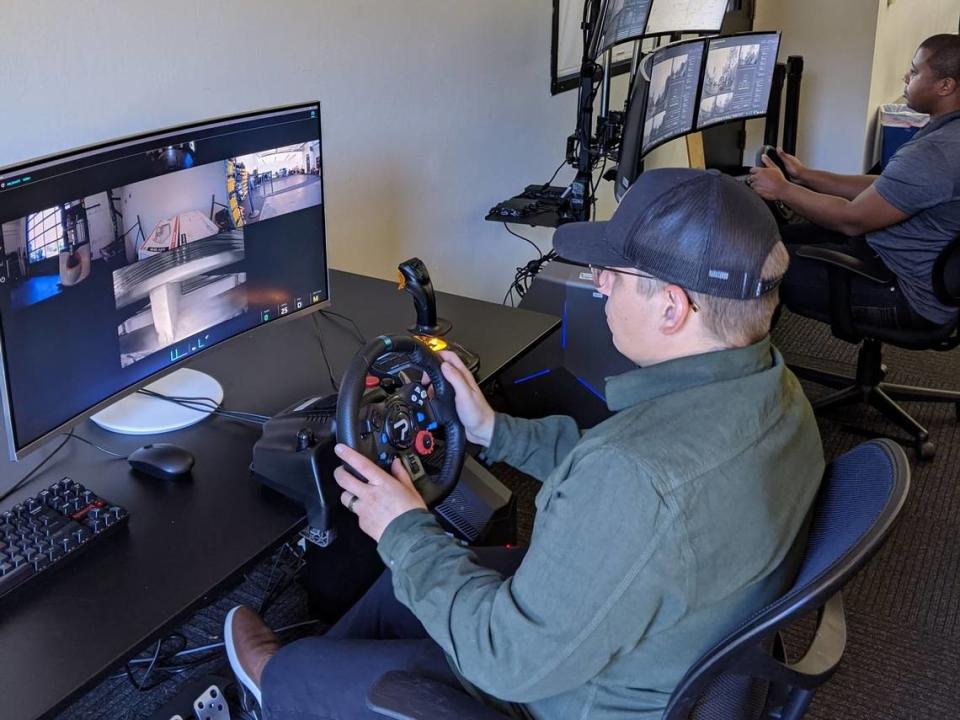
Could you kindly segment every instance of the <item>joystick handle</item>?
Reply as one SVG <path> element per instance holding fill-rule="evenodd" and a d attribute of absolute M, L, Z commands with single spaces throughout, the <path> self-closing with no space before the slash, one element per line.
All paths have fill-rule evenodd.
<path fill-rule="evenodd" d="M 759 150 L 756 163 L 757 167 L 764 167 L 762 160 L 763 155 L 770 158 L 781 171 L 788 181 L 792 179 L 783 160 L 779 154 L 776 148 L 770 145 L 765 145 Z"/>
<path fill-rule="evenodd" d="M 417 317 L 416 324 L 410 328 L 411 332 L 418 335 L 440 336 L 449 331 L 452 326 L 450 322 L 437 317 L 435 294 L 429 274 L 425 265 L 420 259 L 415 257 L 403 262 L 398 266 L 399 276 L 399 289 L 404 290 L 413 297 Z"/>

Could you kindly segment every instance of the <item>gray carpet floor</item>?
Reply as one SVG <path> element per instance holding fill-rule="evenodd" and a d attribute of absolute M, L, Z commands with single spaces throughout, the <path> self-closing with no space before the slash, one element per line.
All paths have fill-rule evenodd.
<path fill-rule="evenodd" d="M 929 429 L 938 451 L 933 461 L 917 463 L 910 452 L 913 473 L 911 495 L 895 528 L 882 550 L 848 586 L 844 594 L 848 620 L 847 652 L 837 674 L 818 694 L 807 716 L 812 720 L 936 720 L 960 717 L 960 683 L 956 682 L 960 659 L 960 545 L 957 541 L 960 512 L 960 428 L 952 405 L 905 403 L 905 407 Z M 202 666 L 175 676 L 150 692 L 138 692 L 125 676 L 107 680 L 59 716 L 59 720 L 75 720 L 148 718 L 192 679 L 208 673 L 228 674 L 221 655 Z M 856 347 L 834 339 L 825 326 L 787 313 L 776 330 L 775 341 L 789 361 L 852 374 L 856 361 Z M 873 409 L 860 405 L 831 411 L 818 418 L 828 460 L 871 437 L 905 437 Z M 913 352 L 890 349 L 884 353 L 890 381 L 960 390 L 960 353 Z M 222 619 L 229 608 L 240 602 L 256 606 L 270 581 L 271 562 L 266 562 L 251 572 L 244 582 L 192 618 L 180 631 L 191 648 L 220 640 Z M 494 471 L 518 496 L 518 534 L 521 541 L 529 537 L 534 517 L 533 499 L 539 484 L 506 466 L 495 466 Z M 274 605 L 267 619 L 276 627 L 308 619 L 303 592 L 294 584 Z M 810 383 L 804 386 L 812 399 L 826 391 Z"/>

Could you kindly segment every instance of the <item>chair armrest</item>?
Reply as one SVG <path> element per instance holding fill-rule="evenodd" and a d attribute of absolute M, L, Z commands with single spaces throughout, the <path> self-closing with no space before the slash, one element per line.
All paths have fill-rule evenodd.
<path fill-rule="evenodd" d="M 842 657 L 846 643 L 846 626 L 841 592 L 837 592 L 826 604 L 821 611 L 814 639 L 803 658 L 787 666 L 790 670 L 810 678 L 817 678 L 821 682 L 835 671 Z"/>
<path fill-rule="evenodd" d="M 466 693 L 439 682 L 404 671 L 390 671 L 381 676 L 367 694 L 367 708 L 379 714 L 397 720 L 505 720 L 506 716 L 486 706 Z"/>
<path fill-rule="evenodd" d="M 881 284 L 889 284 L 895 280 L 895 276 L 878 258 L 874 259 L 861 258 L 836 250 L 810 245 L 796 247 L 795 253 L 797 256 L 821 262 L 861 276 Z"/>
<path fill-rule="evenodd" d="M 846 644 L 846 628 L 841 593 L 837 592 L 820 610 L 815 637 L 803 658 L 792 664 L 786 664 L 760 646 L 754 645 L 729 672 L 756 677 L 793 688 L 813 690 L 828 680 L 838 667 Z"/>

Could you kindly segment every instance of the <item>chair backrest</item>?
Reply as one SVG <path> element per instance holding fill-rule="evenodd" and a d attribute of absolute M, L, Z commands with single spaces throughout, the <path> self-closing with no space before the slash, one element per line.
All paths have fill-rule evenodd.
<path fill-rule="evenodd" d="M 832 462 L 827 468 L 815 503 L 804 558 L 793 586 L 778 600 L 759 611 L 707 652 L 690 669 L 675 690 L 663 718 L 667 720 L 723 720 L 735 719 L 754 720 L 763 716 L 769 689 L 783 699 L 798 687 L 807 693 L 830 677 L 836 665 L 812 671 L 812 665 L 789 666 L 772 657 L 778 631 L 809 612 L 824 607 L 882 544 L 907 497 L 910 475 L 909 464 L 902 448 L 890 440 L 875 440 L 860 445 Z M 833 646 L 838 661 L 843 649 Z M 835 604 L 843 611 L 837 596 Z"/>
<path fill-rule="evenodd" d="M 933 286 L 936 297 L 944 304 L 954 306 L 960 306 L 960 236 L 939 254 L 933 270 Z"/>

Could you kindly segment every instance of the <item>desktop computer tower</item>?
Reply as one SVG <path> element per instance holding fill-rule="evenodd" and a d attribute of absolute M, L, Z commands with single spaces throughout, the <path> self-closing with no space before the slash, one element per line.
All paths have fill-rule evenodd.
<path fill-rule="evenodd" d="M 589 268 L 561 261 L 552 261 L 544 266 L 535 278 L 520 304 L 520 308 L 558 315 L 562 320 L 562 329 L 502 374 L 500 381 L 505 411 L 520 417 L 540 417 L 556 414 L 570 415 L 582 428 L 591 427 L 611 415 L 604 396 L 606 378 L 626 372 L 637 367 L 615 349 L 604 312 L 605 298 L 593 285 Z"/>

